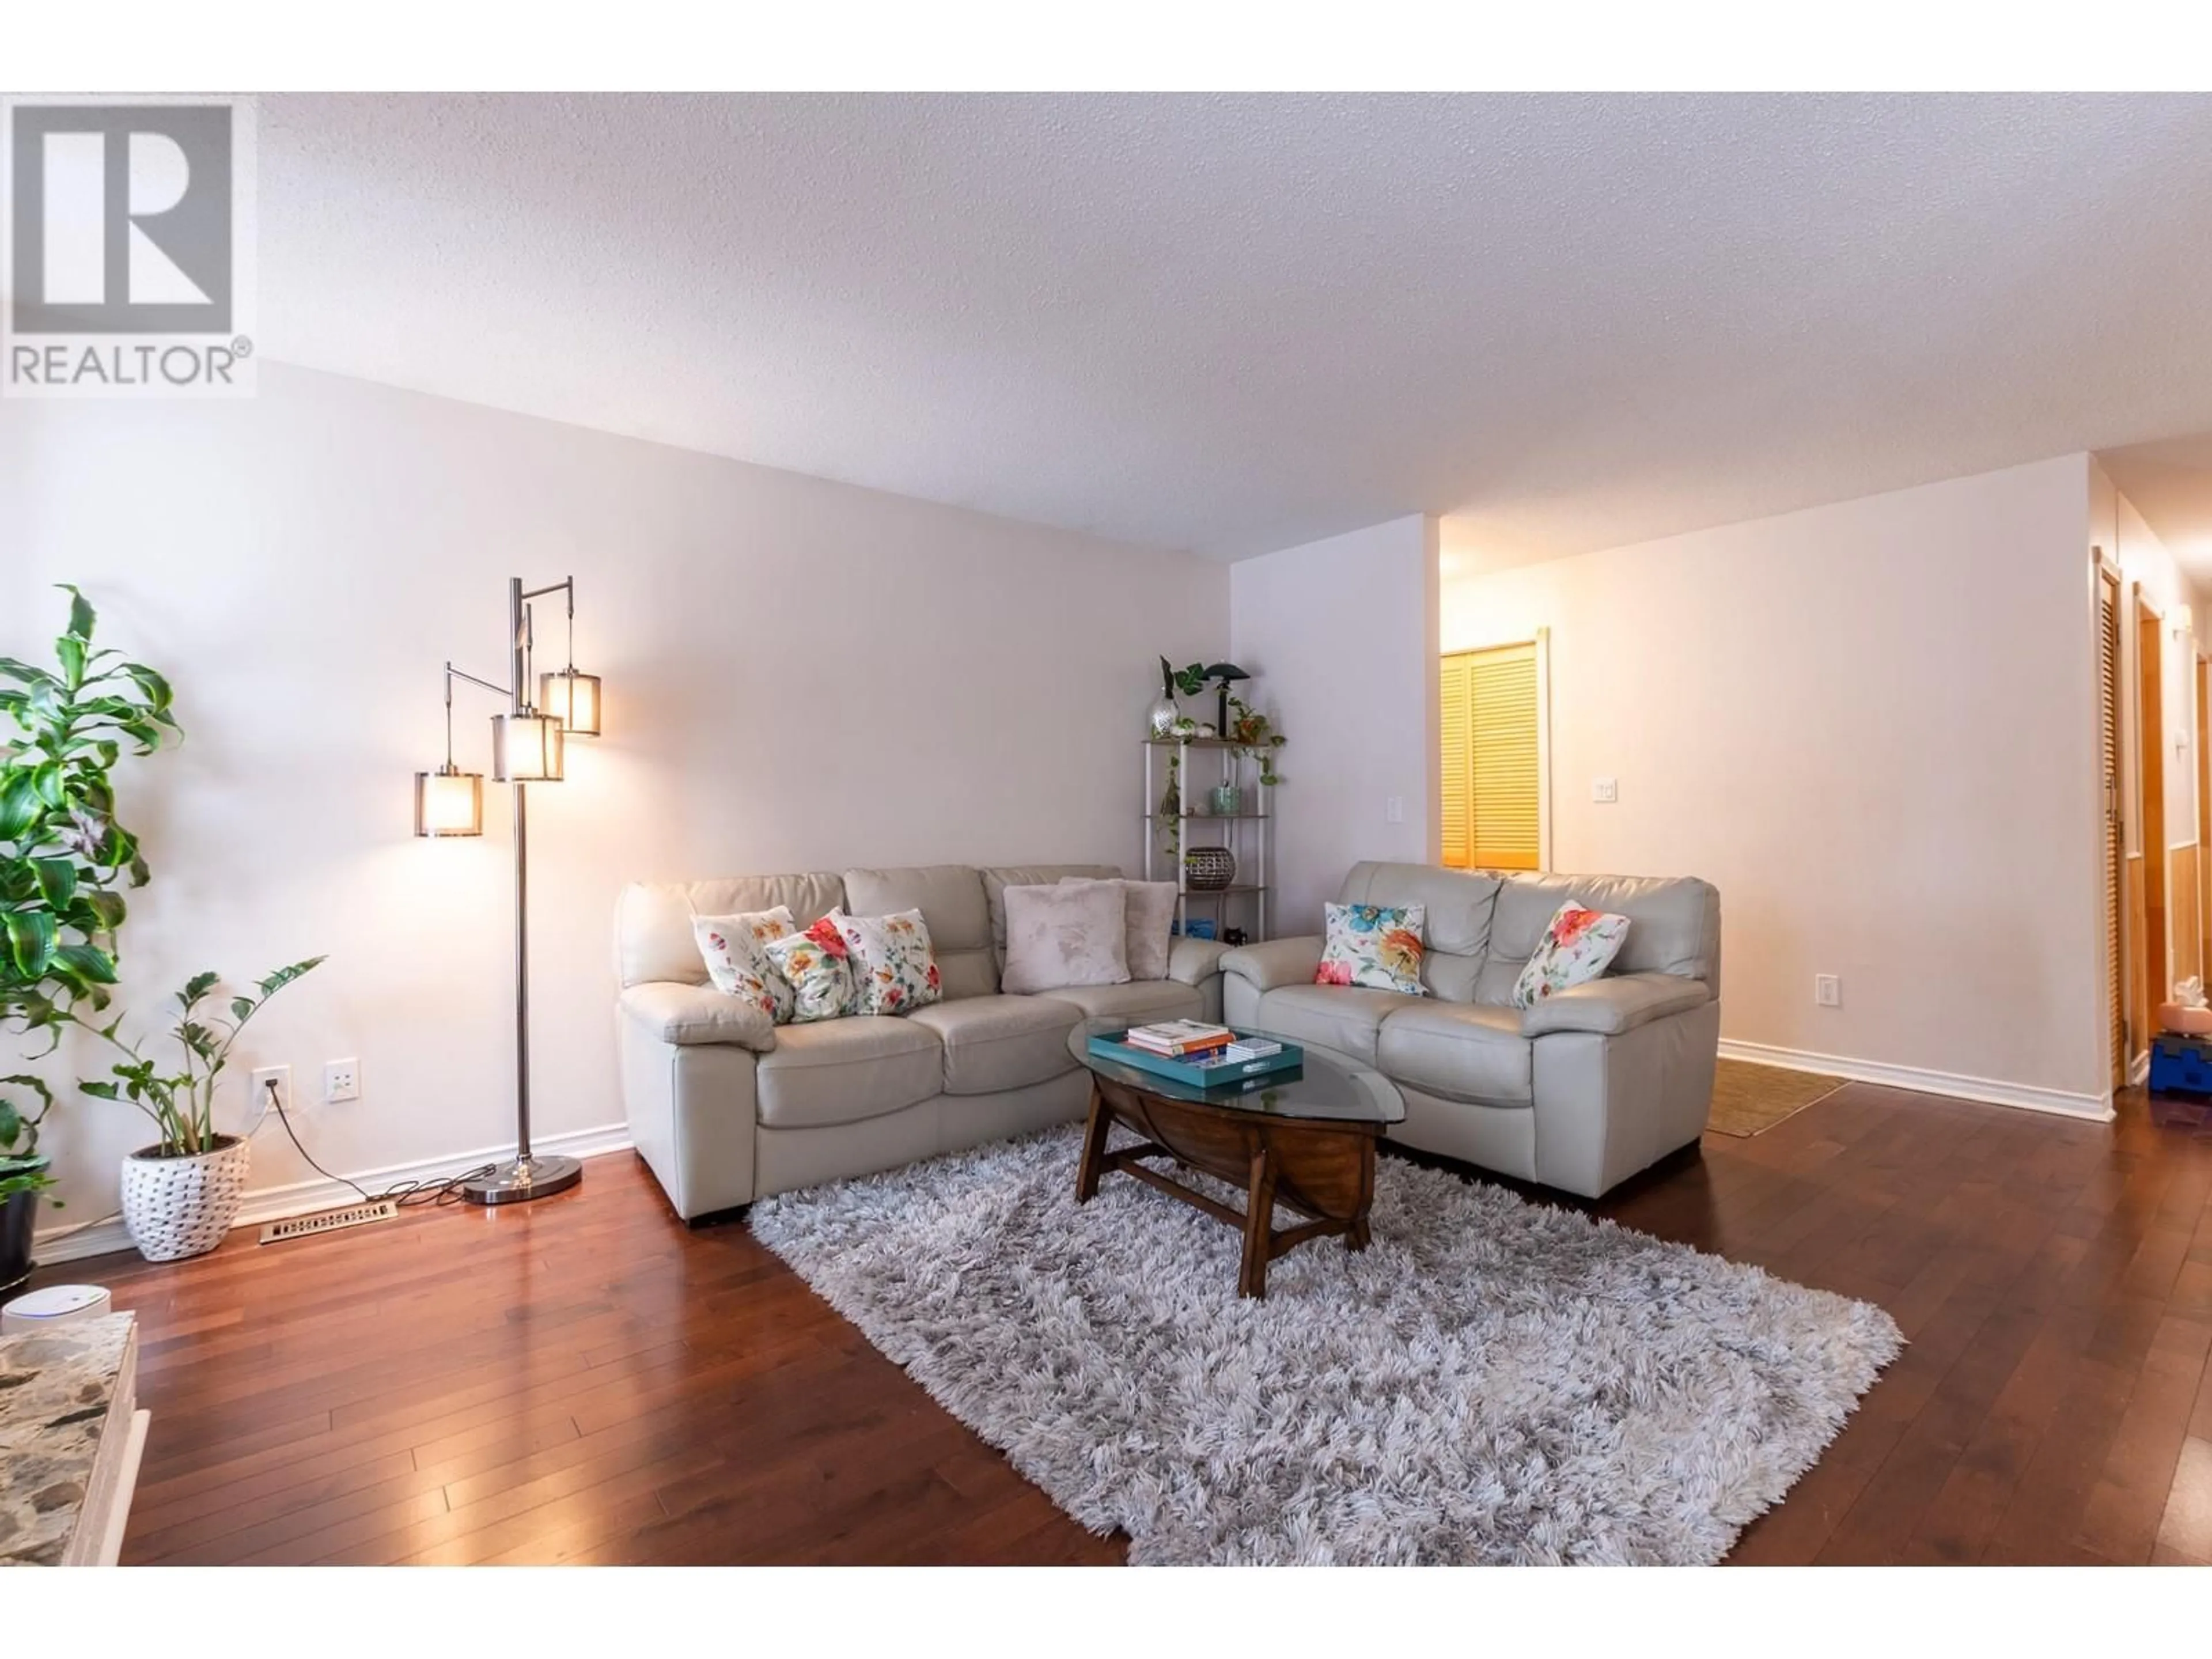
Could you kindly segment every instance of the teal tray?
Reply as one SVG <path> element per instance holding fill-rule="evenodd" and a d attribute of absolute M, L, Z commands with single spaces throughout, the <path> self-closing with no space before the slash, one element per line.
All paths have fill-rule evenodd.
<path fill-rule="evenodd" d="M 1298 1066 L 1303 1061 L 1303 1050 L 1295 1044 L 1285 1043 L 1278 1053 L 1237 1064 L 1200 1066 L 1164 1056 L 1107 1036 L 1093 1035 L 1088 1040 L 1088 1051 L 1095 1056 L 1140 1069 L 1200 1089 L 1241 1082 L 1255 1077 Z"/>

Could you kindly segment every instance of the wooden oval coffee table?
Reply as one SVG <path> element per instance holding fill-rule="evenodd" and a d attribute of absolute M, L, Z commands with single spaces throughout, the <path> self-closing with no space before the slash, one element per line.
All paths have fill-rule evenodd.
<path fill-rule="evenodd" d="M 1091 1019 L 1071 1033 L 1070 1049 L 1093 1076 L 1089 1121 L 1077 1176 L 1077 1200 L 1088 1202 L 1107 1172 L 1123 1171 L 1240 1230 L 1243 1240 L 1238 1294 L 1264 1298 L 1269 1261 L 1311 1239 L 1340 1234 L 1352 1250 L 1368 1243 L 1376 1141 L 1390 1124 L 1403 1121 L 1405 1106 L 1396 1090 L 1381 1073 L 1346 1054 L 1302 1042 L 1303 1063 L 1296 1068 L 1204 1089 L 1090 1053 L 1091 1036 L 1118 1036 L 1127 1022 Z M 1146 1162 L 1161 1158 L 1244 1188 L 1243 1211 L 1188 1186 Z M 1108 1151 L 1108 1134 L 1117 1122 L 1144 1138 L 1140 1145 Z M 1277 1231 L 1271 1218 L 1277 1203 L 1307 1218 L 1303 1224 Z"/>

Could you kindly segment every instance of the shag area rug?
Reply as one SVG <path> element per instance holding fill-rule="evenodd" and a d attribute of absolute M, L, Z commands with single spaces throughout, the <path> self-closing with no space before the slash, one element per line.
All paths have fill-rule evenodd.
<path fill-rule="evenodd" d="M 1392 1158 L 1379 1160 L 1370 1249 L 1354 1255 L 1334 1239 L 1308 1244 L 1271 1263 L 1266 1301 L 1237 1297 L 1237 1231 L 1123 1175 L 1109 1174 L 1089 1206 L 1073 1200 L 1080 1133 L 1073 1127 L 758 1202 L 752 1231 L 878 1346 L 1086 1528 L 1127 1531 L 1133 1563 L 1711 1563 L 1817 1459 L 1903 1340 L 1882 1310 Z"/>

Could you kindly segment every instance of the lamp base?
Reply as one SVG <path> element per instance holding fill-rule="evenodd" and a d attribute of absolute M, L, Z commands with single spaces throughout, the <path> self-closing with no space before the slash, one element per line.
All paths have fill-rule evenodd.
<path fill-rule="evenodd" d="M 461 1194 L 467 1201 L 481 1205 L 498 1205 L 528 1201 L 560 1193 L 580 1184 L 583 1172 L 579 1160 L 563 1156 L 535 1155 L 501 1164 L 483 1177 L 463 1183 Z"/>

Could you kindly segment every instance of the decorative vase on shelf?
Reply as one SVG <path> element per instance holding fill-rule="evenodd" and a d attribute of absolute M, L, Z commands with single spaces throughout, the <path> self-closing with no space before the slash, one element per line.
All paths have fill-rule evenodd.
<path fill-rule="evenodd" d="M 1211 793 L 1211 811 L 1216 816 L 1235 816 L 1241 812 L 1241 788 L 1236 784 L 1224 782 L 1213 787 Z"/>
<path fill-rule="evenodd" d="M 1202 891 L 1219 890 L 1231 885 L 1235 878 L 1237 865 L 1234 854 L 1225 847 L 1205 847 L 1189 849 L 1184 855 L 1185 880 L 1188 890 Z"/>
<path fill-rule="evenodd" d="M 1148 717 L 1151 733 L 1156 739 L 1171 736 L 1182 714 L 1176 698 L 1176 686 L 1174 672 L 1164 655 L 1160 659 L 1162 691 L 1160 696 L 1151 708 Z"/>

